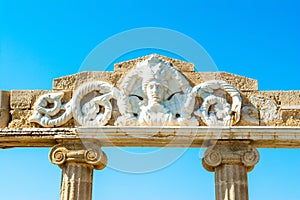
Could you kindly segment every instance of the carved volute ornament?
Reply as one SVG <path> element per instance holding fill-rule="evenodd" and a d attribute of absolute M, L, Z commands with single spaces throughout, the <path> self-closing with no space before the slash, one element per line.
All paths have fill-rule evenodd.
<path fill-rule="evenodd" d="M 246 141 L 220 141 L 216 143 L 216 145 L 211 147 L 207 149 L 202 160 L 202 163 L 205 169 L 211 172 L 215 172 L 216 200 L 222 200 L 226 199 L 231 200 L 248 200 L 248 183 L 247 172 L 251 171 L 258 162 L 260 157 L 258 151 L 254 148 Z"/>
<path fill-rule="evenodd" d="M 59 144 L 53 147 L 49 153 L 49 158 L 52 163 L 57 165 L 61 167 L 61 168 L 65 165 L 69 163 L 74 163 L 78 164 L 87 165 L 95 169 L 99 170 L 104 169 L 107 163 L 107 157 L 105 153 L 100 149 L 100 146 L 92 146 L 86 147 L 80 143 L 70 143 L 68 144 Z"/>
<path fill-rule="evenodd" d="M 222 165 L 241 165 L 245 167 L 246 167 L 247 171 L 251 171 L 258 162 L 260 157 L 258 151 L 254 148 L 250 146 L 247 142 L 218 142 L 215 146 L 208 148 L 205 153 L 202 162 L 203 162 L 203 166 L 209 171 L 213 172 L 216 168 Z"/>
<path fill-rule="evenodd" d="M 138 63 L 135 68 L 128 72 L 123 79 L 118 89 L 117 88 L 103 81 L 95 81 L 83 83 L 73 93 L 73 98 L 68 102 L 62 105 L 63 92 L 51 93 L 40 96 L 34 104 L 34 111 L 29 121 L 38 123 L 44 127 L 49 127 L 60 126 L 66 123 L 73 118 L 79 126 L 105 126 L 111 118 L 113 108 L 111 102 L 112 98 L 116 100 L 120 116 L 115 120 L 114 125 L 119 126 L 198 126 L 200 123 L 196 117 L 197 115 L 207 126 L 228 126 L 236 124 L 240 120 L 242 100 L 239 91 L 229 84 L 223 81 L 217 80 L 208 81 L 192 87 L 187 79 L 174 67 L 168 62 L 164 61 L 154 55 L 149 58 Z M 203 101 L 199 108 L 195 107 L 196 97 L 200 97 Z M 226 95 L 229 95 L 232 103 L 227 102 Z"/>
<path fill-rule="evenodd" d="M 100 144 L 95 143 L 91 143 L 85 142 L 84 144 L 79 141 L 69 141 L 67 142 L 63 142 L 52 147 L 49 153 L 49 158 L 52 163 L 58 165 L 62 170 L 62 176 L 60 198 L 62 200 L 68 199 L 69 200 L 91 200 L 92 198 L 93 169 L 97 169 L 100 170 L 106 167 L 107 161 L 107 157 L 105 153 L 100 149 Z"/>
<path fill-rule="evenodd" d="M 242 99 L 240 95 L 239 91 L 229 84 L 223 81 L 213 80 L 215 81 L 208 81 L 193 88 L 193 90 L 196 94 L 198 96 L 202 98 L 203 102 L 201 106 L 195 113 L 196 115 L 200 116 L 203 122 L 207 125 L 212 126 L 216 125 L 221 126 L 226 126 L 235 125 L 240 120 Z M 232 103 L 231 105 L 227 102 L 226 97 L 226 93 L 229 94 L 232 99 Z M 221 95 L 218 95 L 216 91 L 221 90 Z"/>

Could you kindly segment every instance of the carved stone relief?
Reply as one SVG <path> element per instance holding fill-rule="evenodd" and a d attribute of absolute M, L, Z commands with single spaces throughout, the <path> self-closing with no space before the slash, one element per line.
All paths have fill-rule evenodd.
<path fill-rule="evenodd" d="M 238 90 L 229 84 L 223 81 L 213 80 L 215 81 L 208 81 L 193 88 L 193 90 L 196 94 L 198 96 L 202 98 L 203 102 L 200 108 L 196 112 L 195 110 L 195 115 L 200 116 L 202 120 L 206 125 L 213 126 L 228 126 L 236 124 L 240 120 L 242 100 Z M 232 103 L 231 105 L 227 102 L 225 94 L 229 94 L 232 99 Z"/>
<path fill-rule="evenodd" d="M 278 123 L 282 123 L 282 117 L 279 111 L 279 105 L 274 101 L 265 97 L 253 95 L 249 97 L 250 104 L 245 105 L 242 109 L 242 117 L 241 124 L 245 123 L 248 125 L 257 125 L 255 126 L 262 125 L 273 125 Z"/>
<path fill-rule="evenodd" d="M 125 77 L 120 86 L 120 94 L 117 100 L 119 109 L 122 116 L 116 120 L 115 125 L 127 126 L 129 125 L 156 126 L 167 125 L 165 126 L 174 125 L 183 125 L 190 126 L 199 124 L 196 118 L 191 116 L 193 111 L 194 101 L 190 102 L 192 104 L 186 104 L 188 98 L 192 88 L 184 76 L 167 62 L 160 60 L 157 57 L 153 56 L 148 59 L 137 64 L 136 68 L 130 71 Z"/>
<path fill-rule="evenodd" d="M 31 117 L 29 118 L 30 122 L 34 122 L 38 123 L 44 127 L 48 127 L 59 126 L 64 124 L 68 122 L 72 117 L 71 109 L 72 101 L 71 101 L 66 104 L 62 104 L 61 100 L 64 94 L 63 92 L 59 92 L 57 93 L 52 93 L 41 95 L 35 103 L 33 107 L 34 111 Z M 64 111 L 64 113 L 58 117 L 56 117 L 60 111 Z"/>
<path fill-rule="evenodd" d="M 258 108 L 260 115 L 260 119 L 263 123 L 267 124 L 271 121 L 276 120 L 280 120 L 281 118 L 280 113 L 279 115 L 277 104 L 272 100 L 261 97 L 251 96 L 250 99 L 251 103 L 257 108 Z"/>
<path fill-rule="evenodd" d="M 242 99 L 238 90 L 229 84 L 223 81 L 217 80 L 208 81 L 192 87 L 187 79 L 175 68 L 168 62 L 162 60 L 154 55 L 144 61 L 137 63 L 136 67 L 127 73 L 118 88 L 113 86 L 108 83 L 100 81 L 95 81 L 84 83 L 73 92 L 73 98 L 68 102 L 62 105 L 63 92 L 51 93 L 40 96 L 34 105 L 34 112 L 30 119 L 31 122 L 35 122 L 45 127 L 61 126 L 73 117 L 79 126 L 105 126 L 110 119 L 112 114 L 112 107 L 111 100 L 113 97 L 116 101 L 120 115 L 115 121 L 114 125 L 119 126 L 198 126 L 199 122 L 197 116 L 208 126 L 227 126 L 234 125 L 240 120 Z M 203 100 L 199 108 L 194 107 L 198 97 Z M 228 96 L 231 100 L 227 101 Z"/>
<path fill-rule="evenodd" d="M 90 126 L 102 126 L 106 124 L 111 117 L 112 106 L 109 100 L 112 98 L 113 94 L 114 87 L 107 83 L 99 81 L 83 83 L 78 89 L 74 91 L 72 99 L 68 103 L 64 104 L 61 103 L 61 100 L 64 94 L 63 92 L 53 93 L 47 94 L 40 96 L 34 105 L 34 114 L 28 119 L 32 122 L 36 122 L 45 127 L 50 127 L 63 125 L 67 122 L 73 117 L 79 125 Z M 105 110 L 102 113 L 101 107 Z M 62 114 L 58 114 L 62 111 L 64 111 Z"/>

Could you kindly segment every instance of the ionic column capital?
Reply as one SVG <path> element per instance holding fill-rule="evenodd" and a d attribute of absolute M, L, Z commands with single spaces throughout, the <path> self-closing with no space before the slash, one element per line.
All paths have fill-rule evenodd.
<path fill-rule="evenodd" d="M 107 157 L 105 153 L 101 150 L 100 146 L 96 145 L 83 145 L 80 143 L 71 143 L 73 144 L 63 143 L 65 144 L 60 144 L 53 146 L 49 153 L 49 158 L 52 163 L 57 165 L 61 167 L 65 164 L 68 163 L 73 163 L 85 165 L 89 165 L 98 170 L 104 169 L 107 163 Z"/>
<path fill-rule="evenodd" d="M 248 172 L 251 171 L 258 162 L 260 157 L 259 152 L 248 143 L 246 142 L 225 142 L 221 141 L 223 142 L 218 142 L 216 145 L 211 147 L 207 149 L 202 160 L 203 165 L 205 169 L 212 172 L 215 171 L 215 168 L 221 165 L 227 164 L 232 165 L 241 165 L 245 166 Z"/>

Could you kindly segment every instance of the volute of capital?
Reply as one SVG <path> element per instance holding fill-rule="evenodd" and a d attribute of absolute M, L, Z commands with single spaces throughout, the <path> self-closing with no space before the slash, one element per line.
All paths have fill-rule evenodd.
<path fill-rule="evenodd" d="M 227 164 L 230 165 L 241 165 L 245 166 L 248 172 L 251 171 L 258 162 L 260 158 L 259 153 L 257 150 L 249 145 L 244 145 L 234 144 L 218 145 L 218 144 L 214 146 L 207 149 L 202 160 L 202 163 L 205 169 L 212 172 L 214 171 L 216 167 Z"/>
<path fill-rule="evenodd" d="M 259 153 L 256 148 L 250 147 L 252 148 L 250 148 L 244 152 L 243 153 L 242 158 L 241 156 L 242 162 L 247 168 L 247 170 L 248 172 L 252 170 L 254 167 L 259 161 L 260 157 Z"/>
<path fill-rule="evenodd" d="M 212 172 L 214 171 L 214 169 L 222 164 L 222 160 L 223 160 L 221 152 L 217 151 L 219 150 L 207 149 L 205 152 L 204 156 L 202 160 L 202 163 L 205 169 Z"/>
<path fill-rule="evenodd" d="M 89 165 L 93 166 L 95 169 L 99 170 L 104 169 L 107 163 L 107 157 L 105 153 L 99 148 L 77 149 L 67 148 L 69 147 L 58 144 L 51 149 L 49 153 L 49 158 L 52 163 L 57 165 L 61 167 L 65 164 L 68 163 L 73 163 Z"/>

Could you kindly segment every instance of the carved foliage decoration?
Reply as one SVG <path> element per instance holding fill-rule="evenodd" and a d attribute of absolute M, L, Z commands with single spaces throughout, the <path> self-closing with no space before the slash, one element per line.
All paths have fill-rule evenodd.
<path fill-rule="evenodd" d="M 107 124 L 112 115 L 112 107 L 111 100 L 113 97 L 116 101 L 120 115 L 115 121 L 115 126 L 198 126 L 199 122 L 197 116 L 207 125 L 212 126 L 228 126 L 236 124 L 239 121 L 241 113 L 241 104 L 242 100 L 237 89 L 225 82 L 216 80 L 210 81 L 191 87 L 188 80 L 176 69 L 168 62 L 161 60 L 156 56 L 151 56 L 150 58 L 141 62 L 124 77 L 118 89 L 117 88 L 105 82 L 99 81 L 94 81 L 85 83 L 78 87 L 73 93 L 72 99 L 66 103 L 62 104 L 63 92 L 51 93 L 40 96 L 34 106 L 34 112 L 30 119 L 31 122 L 35 122 L 45 127 L 61 126 L 73 118 L 79 126 L 103 126 Z M 202 102 L 199 108 L 195 108 L 197 98 L 201 98 Z"/>
<path fill-rule="evenodd" d="M 71 107 L 72 105 L 72 101 L 71 101 L 66 104 L 62 104 L 61 100 L 64 94 L 63 92 L 59 92 L 55 93 L 45 94 L 41 96 L 40 96 L 33 106 L 34 110 L 33 115 L 29 118 L 30 122 L 34 122 L 38 123 L 44 127 L 48 127 L 59 126 L 64 124 L 68 122 L 72 117 Z M 64 113 L 58 117 L 55 116 L 61 111 L 64 111 Z"/>
<path fill-rule="evenodd" d="M 203 100 L 201 107 L 195 111 L 195 115 L 199 116 L 206 125 L 215 126 L 213 125 L 220 126 L 227 126 L 236 124 L 240 120 L 242 100 L 238 90 L 226 82 L 217 80 L 209 81 L 202 84 L 200 84 L 193 88 L 193 92 L 199 97 Z M 226 98 L 226 94 L 230 95 L 232 101 L 231 105 L 227 102 Z"/>
<path fill-rule="evenodd" d="M 34 105 L 34 111 L 33 115 L 29 119 L 30 121 L 38 123 L 44 127 L 51 127 L 58 126 L 62 125 L 66 123 L 73 117 L 76 122 L 80 125 L 87 126 L 101 126 L 106 125 L 108 121 L 111 117 L 112 107 L 110 100 L 113 95 L 113 86 L 105 82 L 99 81 L 83 83 L 73 94 L 72 98 L 67 104 L 62 104 L 62 98 L 64 94 L 63 92 L 53 93 L 43 95 L 38 98 Z M 60 111 L 64 111 L 62 115 L 58 115 Z"/>
<path fill-rule="evenodd" d="M 99 81 L 89 82 L 81 85 L 74 93 L 72 98 L 73 102 L 72 111 L 74 119 L 81 125 L 92 126 L 101 126 L 107 124 L 107 123 L 111 117 L 112 110 L 112 106 L 110 101 L 113 95 L 114 87 L 109 84 L 105 82 Z M 84 98 L 91 93 L 93 93 L 91 97 L 86 101 L 84 101 Z M 103 112 L 101 112 L 101 107 L 105 108 Z"/>

